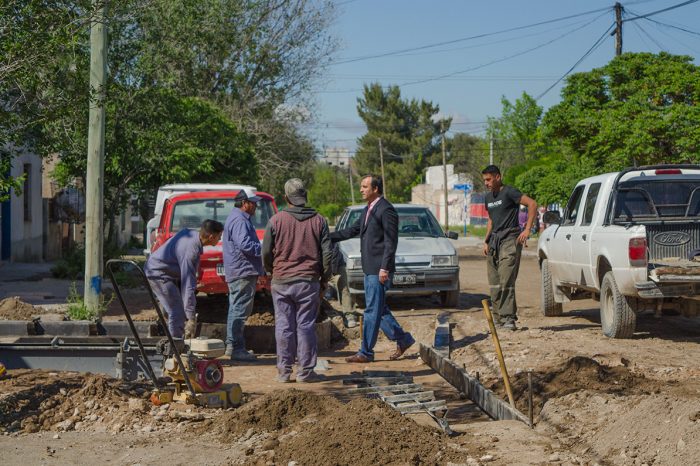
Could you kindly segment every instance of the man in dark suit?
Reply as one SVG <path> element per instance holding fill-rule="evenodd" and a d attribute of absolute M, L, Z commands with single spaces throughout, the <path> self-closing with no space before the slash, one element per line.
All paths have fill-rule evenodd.
<path fill-rule="evenodd" d="M 364 314 L 361 351 L 345 359 L 349 363 L 366 363 L 374 360 L 374 349 L 380 328 L 389 339 L 396 342 L 397 348 L 390 356 L 391 360 L 398 359 L 415 341 L 411 334 L 403 330 L 392 314 L 385 301 L 386 291 L 390 288 L 395 267 L 395 257 L 398 240 L 398 215 L 393 205 L 383 197 L 383 186 L 381 177 L 369 175 L 362 178 L 360 191 L 367 204 L 360 217 L 353 226 L 331 233 L 331 241 L 343 241 L 360 235 L 361 241 L 361 261 L 364 274 L 364 285 L 366 308 Z"/>

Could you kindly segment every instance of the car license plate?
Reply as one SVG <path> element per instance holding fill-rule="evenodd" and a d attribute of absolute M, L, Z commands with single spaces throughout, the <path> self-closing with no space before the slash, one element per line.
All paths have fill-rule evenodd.
<path fill-rule="evenodd" d="M 393 282 L 393 283 L 398 285 L 401 284 L 415 284 L 416 282 L 416 275 L 414 274 L 403 274 L 399 275 L 394 275 Z"/>
<path fill-rule="evenodd" d="M 217 275 L 222 276 L 224 276 L 225 275 L 223 262 L 216 265 L 216 269 Z"/>

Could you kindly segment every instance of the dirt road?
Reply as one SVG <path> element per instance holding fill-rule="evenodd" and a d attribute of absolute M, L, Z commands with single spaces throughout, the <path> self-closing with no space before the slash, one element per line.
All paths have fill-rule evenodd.
<path fill-rule="evenodd" d="M 275 382 L 274 356 L 264 356 L 259 363 L 226 367 L 226 380 L 239 382 L 254 401 L 239 410 L 220 413 L 195 409 L 186 415 L 171 414 L 175 406 L 163 410 L 140 404 L 139 391 L 123 392 L 119 387 L 103 388 L 100 396 L 89 394 L 96 381 L 65 374 L 15 374 L 14 379 L 0 381 L 0 429 L 15 430 L 0 437 L 3 464 L 73 464 L 98 461 L 120 464 L 281 464 L 296 460 L 297 464 L 583 464 L 639 465 L 700 464 L 700 358 L 695 357 L 700 339 L 700 321 L 676 316 L 640 316 L 634 339 L 613 341 L 601 335 L 597 302 L 580 301 L 566 305 L 563 317 L 544 318 L 539 311 L 539 271 L 535 257 L 528 255 L 523 258 L 517 289 L 520 330 L 500 334 L 509 372 L 513 376 L 518 408 L 526 412 L 526 373 L 532 370 L 535 383 L 535 430 L 515 421 L 492 422 L 419 361 L 414 350 L 403 361 L 387 361 L 393 346 L 383 338 L 378 342 L 378 362 L 367 366 L 344 364 L 342 357 L 356 350 L 360 341 L 355 338 L 320 356 L 329 362 L 328 382 L 294 387 L 305 392 L 286 391 L 289 386 Z M 455 326 L 452 359 L 504 396 L 495 355 L 480 303 L 487 289 L 484 261 L 476 248 L 460 250 L 462 296 L 458 310 L 441 310 L 436 299 L 397 299 L 390 303 L 401 323 L 423 343 L 432 343 L 436 315 L 447 311 Z M 437 391 L 450 405 L 449 421 L 460 434 L 451 438 L 439 433 L 429 419 L 396 417 L 369 401 L 355 399 L 349 404 L 337 404 L 336 397 L 348 401 L 342 379 L 364 369 L 401 371 L 412 374 L 418 382 Z M 83 396 L 82 405 L 65 400 Z M 201 412 L 203 419 L 187 419 Z M 106 400 L 98 409 L 98 398 Z"/>

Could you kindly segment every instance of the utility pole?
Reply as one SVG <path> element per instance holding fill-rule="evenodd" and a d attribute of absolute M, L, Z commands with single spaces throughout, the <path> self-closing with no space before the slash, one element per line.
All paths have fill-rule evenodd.
<path fill-rule="evenodd" d="M 355 199 L 353 182 L 352 169 L 352 159 L 348 159 L 348 172 L 349 180 L 351 195 L 351 202 L 354 206 L 355 202 Z"/>
<path fill-rule="evenodd" d="M 97 313 L 100 307 L 102 278 L 103 242 L 103 180 L 105 133 L 105 102 L 107 35 L 105 22 L 106 12 L 106 2 L 93 0 L 93 5 L 97 9 L 91 25 L 90 42 L 90 86 L 88 144 L 86 183 L 86 225 L 85 244 L 84 305 L 91 311 Z"/>
<path fill-rule="evenodd" d="M 381 138 L 380 137 L 378 141 L 379 145 L 380 160 L 381 172 L 382 182 L 384 193 L 384 197 L 388 199 L 388 192 L 387 187 L 385 181 L 384 162 L 383 159 L 383 147 Z"/>
<path fill-rule="evenodd" d="M 492 165 L 494 164 L 494 153 L 493 155 L 494 141 L 493 135 L 494 134 L 490 133 L 489 154 L 489 164 Z"/>
<path fill-rule="evenodd" d="M 618 1 L 614 7 L 615 11 L 615 15 L 616 27 L 614 33 L 616 37 L 616 56 L 620 56 L 622 53 L 622 15 L 623 7 Z"/>
<path fill-rule="evenodd" d="M 444 122 L 445 121 L 441 122 L 442 144 L 442 152 L 443 174 L 444 199 L 445 205 L 444 211 L 445 217 L 444 221 L 446 234 L 449 230 L 448 197 L 447 173 L 446 154 L 446 147 L 444 126 Z"/>

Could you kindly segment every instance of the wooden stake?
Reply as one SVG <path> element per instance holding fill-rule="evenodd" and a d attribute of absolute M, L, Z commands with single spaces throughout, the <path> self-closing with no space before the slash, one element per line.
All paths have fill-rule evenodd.
<path fill-rule="evenodd" d="M 485 298 L 482 302 L 483 307 L 492 336 L 500 367 L 509 401 L 512 407 L 515 408 L 515 404 L 511 386 L 507 370 L 501 348 L 500 343 L 493 320 L 488 302 Z"/>

